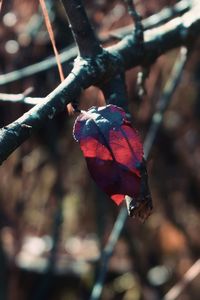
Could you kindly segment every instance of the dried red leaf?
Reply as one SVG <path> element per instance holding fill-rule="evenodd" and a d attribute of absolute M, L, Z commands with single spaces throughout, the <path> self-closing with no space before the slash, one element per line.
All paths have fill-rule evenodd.
<path fill-rule="evenodd" d="M 132 201 L 129 201 L 129 208 L 130 214 L 142 217 L 146 217 L 151 207 L 149 191 L 148 190 L 148 195 L 143 195 L 142 186 L 147 185 L 147 180 L 143 179 L 142 172 L 144 166 L 143 157 L 143 148 L 137 131 L 132 127 L 130 122 L 126 119 L 126 114 L 123 109 L 113 105 L 109 105 L 101 107 L 93 107 L 86 112 L 84 111 L 79 115 L 75 122 L 74 129 L 74 137 L 79 143 L 84 156 L 85 156 L 88 168 L 92 177 L 104 192 L 118 205 L 125 199 L 125 195 L 131 197 Z M 145 193 L 147 193 L 148 188 L 144 187 Z"/>

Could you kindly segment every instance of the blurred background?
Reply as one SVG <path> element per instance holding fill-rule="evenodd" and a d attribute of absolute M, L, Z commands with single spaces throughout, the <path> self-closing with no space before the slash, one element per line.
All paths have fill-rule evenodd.
<path fill-rule="evenodd" d="M 95 280 L 99 255 L 108 238 L 119 210 L 95 185 L 89 175 L 79 147 L 72 137 L 72 130 L 75 117 L 69 117 L 65 111 L 53 120 L 47 123 L 7 159 L 0 168 L 0 300 L 68 300 L 88 299 Z M 177 282 L 181 281 L 185 273 L 199 257 L 200 249 L 200 224 L 199 220 L 200 178 L 200 59 L 199 54 L 200 44 L 197 40 L 192 48 L 190 57 L 183 72 L 181 81 L 165 114 L 163 123 L 152 149 L 148 163 L 149 182 L 154 206 L 153 213 L 144 224 L 129 217 L 110 260 L 101 300 L 119 299 L 126 300 L 152 300 L 161 299 Z M 0 26 L 0 79 L 4 74 L 23 68 L 54 55 L 38 1 L 30 0 L 3 1 Z M 157 102 L 179 51 L 176 49 L 160 57 L 152 67 L 146 83 L 147 93 L 141 100 L 137 95 L 136 78 L 140 67 L 127 72 L 127 84 L 130 102 L 129 107 L 133 117 L 133 121 L 144 139 L 147 131 Z M 105 47 L 117 41 L 110 32 L 132 23 L 123 1 L 84 0 L 91 22 Z M 10 82 L 0 82 L 1 93 L 21 94 L 29 87 L 33 88 L 32 96 L 44 97 L 60 83 L 58 71 L 56 67 Z M 73 40 L 67 24 L 66 16 L 59 1 L 45 0 L 56 39 L 57 48 L 61 52 L 72 44 Z M 0 101 L 0 127 L 12 122 L 31 107 L 21 103 L 9 103 Z M 160 11 L 163 7 L 172 5 L 178 1 L 156 0 L 136 1 L 136 6 L 144 18 Z M 81 97 L 80 107 L 86 109 L 93 105 L 104 105 L 101 94 L 97 88 L 91 86 Z M 200 276 L 196 276 L 176 299 L 183 300 L 198 300 L 200 296 Z M 72 59 L 63 64 L 65 76 L 69 73 L 72 67 Z"/>

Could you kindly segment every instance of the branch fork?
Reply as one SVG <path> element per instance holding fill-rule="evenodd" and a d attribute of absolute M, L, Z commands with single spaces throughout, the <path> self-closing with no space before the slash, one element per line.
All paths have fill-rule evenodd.
<path fill-rule="evenodd" d="M 105 85 L 106 82 L 111 85 L 106 84 L 106 91 L 104 87 L 104 93 L 109 99 L 113 92 L 113 86 L 118 86 L 117 95 L 120 87 L 124 94 L 119 96 L 124 98 L 123 105 L 127 108 L 127 98 L 124 78 L 119 85 L 116 81 L 120 74 L 124 74 L 124 71 L 140 65 L 150 63 L 162 54 L 169 50 L 190 42 L 199 36 L 200 28 L 200 5 L 197 3 L 190 11 L 168 23 L 159 27 L 144 32 L 144 53 L 139 52 L 137 45 L 133 39 L 132 35 L 127 36 L 120 42 L 102 51 L 101 46 L 96 44 L 96 38 L 94 38 L 95 47 L 92 47 L 90 53 L 84 53 L 80 50 L 80 56 L 75 63 L 74 68 L 67 78 L 54 90 L 46 97 L 39 100 L 39 103 L 17 120 L 0 130 L 0 164 L 18 147 L 28 138 L 33 131 L 38 129 L 50 116 L 51 118 L 64 109 L 66 105 L 75 99 L 80 95 L 81 90 L 95 84 L 99 86 Z M 21 124 L 27 124 L 32 129 L 21 128 Z M 67 4 L 81 1 L 65 1 Z M 120 101 L 118 96 L 114 101 Z M 96 55 L 98 59 L 96 63 Z"/>

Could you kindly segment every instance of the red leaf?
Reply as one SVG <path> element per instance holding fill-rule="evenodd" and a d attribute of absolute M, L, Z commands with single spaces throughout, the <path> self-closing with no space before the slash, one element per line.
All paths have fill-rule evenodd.
<path fill-rule="evenodd" d="M 128 120 L 127 120 L 125 112 L 119 107 L 112 105 L 108 105 L 103 107 L 94 107 L 86 112 L 83 111 L 78 117 L 75 122 L 74 129 L 74 137 L 80 144 L 81 149 L 86 159 L 87 165 L 92 177 L 104 192 L 118 205 L 124 200 L 126 195 L 132 198 L 134 202 L 132 202 L 133 210 L 139 212 L 142 204 L 144 206 L 143 209 L 147 210 L 150 208 L 149 201 L 144 195 L 141 195 L 142 179 L 141 167 L 143 164 L 143 148 L 137 131 L 133 128 Z"/>

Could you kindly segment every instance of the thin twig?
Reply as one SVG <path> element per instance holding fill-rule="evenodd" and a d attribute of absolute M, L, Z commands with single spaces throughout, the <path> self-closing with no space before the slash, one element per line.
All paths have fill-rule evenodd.
<path fill-rule="evenodd" d="M 132 16 L 134 23 L 135 21 L 134 35 L 135 41 L 138 45 L 138 51 L 144 51 L 143 43 L 144 41 L 144 27 L 142 22 L 142 18 L 141 16 L 136 9 L 135 5 L 134 0 L 126 0 L 128 7 L 129 14 Z M 137 79 L 137 83 L 138 97 L 140 97 L 141 98 L 145 93 L 146 92 L 145 85 L 146 78 L 148 77 L 150 71 L 150 67 L 145 66 L 142 66 L 142 70 L 138 72 Z"/>
<path fill-rule="evenodd" d="M 5 85 L 12 82 L 31 76 L 39 73 L 42 72 L 49 70 L 49 69 L 58 66 L 54 55 L 53 57 L 49 57 L 39 62 L 28 66 L 21 69 L 17 70 L 4 74 L 0 75 L 0 86 Z M 60 60 L 62 64 L 66 62 L 69 62 L 73 60 L 76 56 L 78 52 L 76 47 L 74 46 L 69 46 L 59 54 Z"/>
<path fill-rule="evenodd" d="M 187 286 L 200 274 L 200 259 L 198 259 L 189 269 L 184 275 L 182 279 L 175 285 L 170 289 L 164 297 L 163 300 L 176 300 L 182 293 Z"/>
<path fill-rule="evenodd" d="M 141 16 L 136 9 L 134 2 L 134 0 L 126 0 L 128 7 L 129 14 L 132 16 L 134 23 L 135 21 L 134 36 L 137 43 L 142 44 L 142 43 L 144 39 L 144 34 L 143 36 L 144 28 L 142 23 L 142 19 Z"/>
<path fill-rule="evenodd" d="M 154 141 L 157 135 L 159 127 L 161 126 L 162 117 L 164 113 L 167 108 L 169 103 L 172 99 L 172 97 L 179 82 L 185 65 L 187 56 L 186 54 L 187 52 L 185 48 L 182 48 L 176 61 L 174 67 L 167 83 L 164 89 L 163 95 L 161 97 L 158 102 L 158 106 L 163 108 L 160 112 L 161 121 L 156 125 L 156 131 L 153 126 L 155 117 L 152 118 L 152 122 L 145 139 L 144 143 L 144 147 L 145 159 L 147 160 L 153 145 L 153 143 L 149 143 L 149 140 Z M 102 253 L 100 260 L 101 263 L 99 273 L 96 281 L 93 287 L 91 295 L 90 300 L 98 300 L 102 292 L 105 279 L 108 267 L 108 263 L 111 256 L 113 252 L 119 237 L 125 224 L 126 220 L 128 216 L 127 209 L 123 206 L 120 211 L 114 225 L 107 243 Z M 176 82 L 173 84 L 169 84 L 173 80 Z M 120 226 L 115 225 L 120 223 Z M 110 236 L 115 237 L 114 239 Z M 166 95 L 166 90 L 168 91 Z M 109 251 L 106 250 L 109 249 Z"/>
<path fill-rule="evenodd" d="M 137 86 L 137 92 L 139 99 L 142 99 L 143 96 L 147 94 L 146 87 L 146 80 L 148 77 L 150 73 L 150 66 L 146 66 L 148 67 L 142 67 L 141 71 L 138 72 L 137 77 L 136 88 Z"/>
<path fill-rule="evenodd" d="M 161 124 L 163 119 L 164 113 L 166 110 L 170 102 L 178 84 L 179 84 L 185 64 L 187 60 L 187 48 L 183 47 L 182 47 L 179 52 L 177 60 L 176 60 L 172 70 L 169 78 L 163 90 L 162 96 L 161 97 L 157 104 L 157 106 L 152 118 L 152 121 L 146 138 L 144 144 L 144 155 L 145 159 L 147 159 L 151 150 Z"/>
<path fill-rule="evenodd" d="M 97 280 L 94 285 L 93 288 L 91 295 L 90 300 L 95 300 L 99 299 L 100 295 L 101 295 L 105 278 L 106 272 L 107 274 L 108 264 L 109 260 L 112 254 L 120 235 L 123 228 L 128 215 L 127 210 L 125 206 L 123 206 L 119 213 L 112 230 L 108 240 L 107 244 L 104 249 L 101 256 L 101 261 L 100 259 L 101 265 L 100 272 L 99 272 Z"/>
<path fill-rule="evenodd" d="M 45 98 L 27 97 L 22 93 L 23 94 L 10 94 L 0 93 L 0 102 L 4 102 L 19 103 L 30 105 L 32 106 L 37 104 L 41 102 Z"/>

